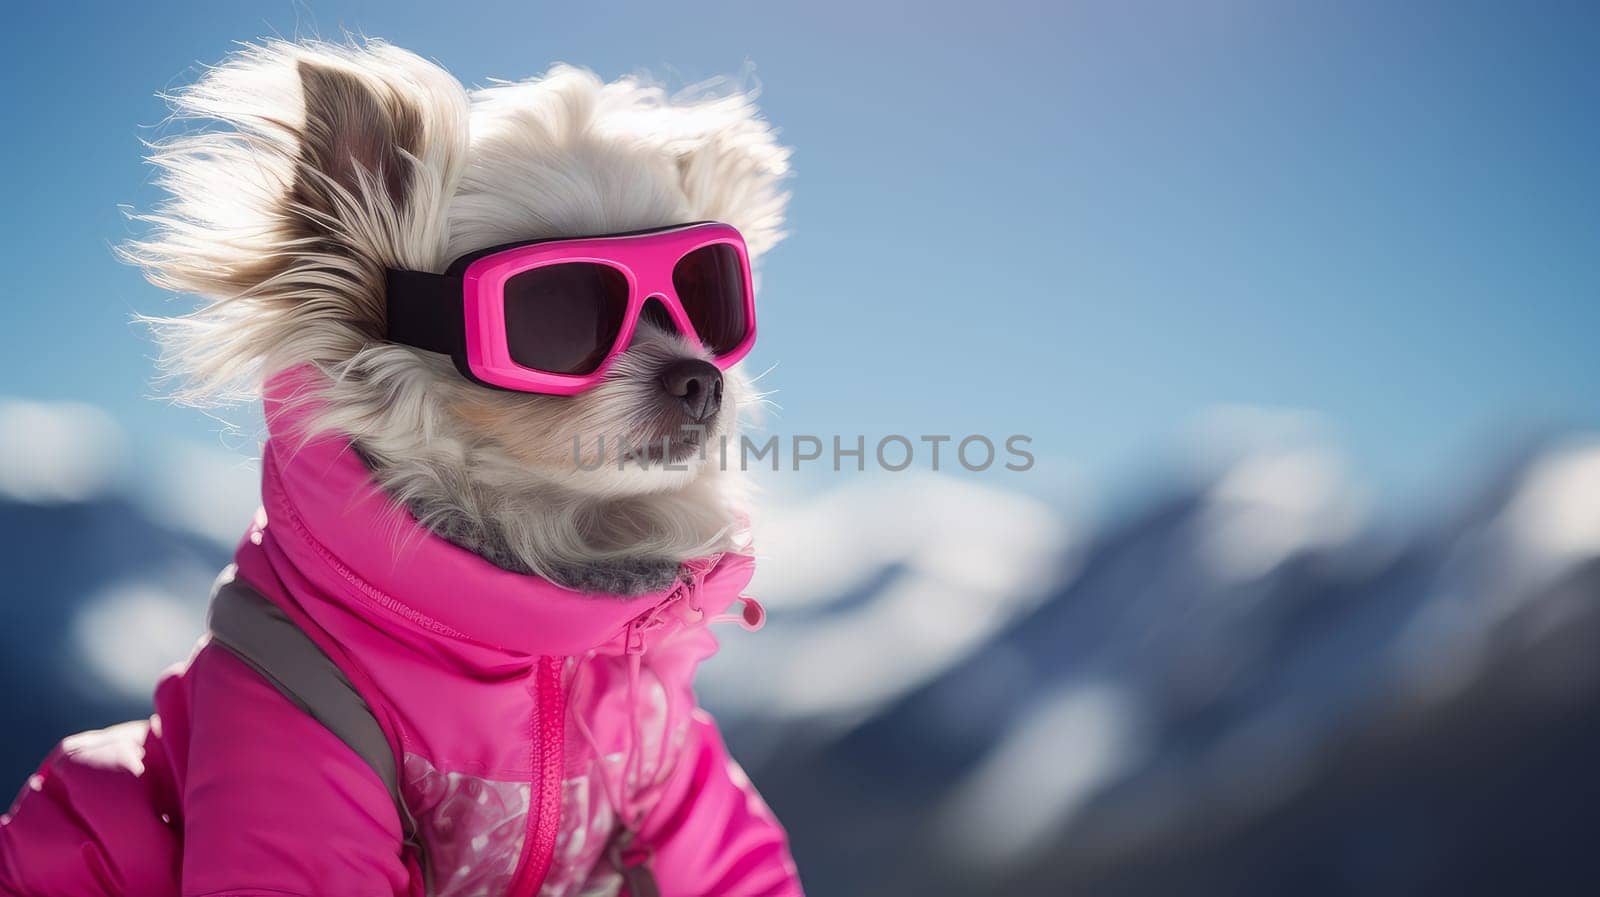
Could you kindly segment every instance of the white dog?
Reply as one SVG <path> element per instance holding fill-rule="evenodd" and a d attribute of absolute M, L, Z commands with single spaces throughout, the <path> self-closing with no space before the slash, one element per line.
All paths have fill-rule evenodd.
<path fill-rule="evenodd" d="M 717 647 L 706 627 L 726 620 L 759 627 L 760 605 L 740 594 L 754 570 L 733 475 L 704 448 L 732 431 L 752 392 L 735 366 L 755 336 L 750 262 L 780 239 L 787 154 L 744 95 L 681 101 L 631 79 L 608 84 L 574 67 L 470 94 L 437 66 L 381 42 L 356 47 L 278 43 L 245 50 L 176 97 L 179 113 L 215 123 L 157 148 L 171 202 L 150 217 L 152 234 L 126 251 L 161 286 L 205 297 L 197 312 L 157 323 L 190 398 L 263 397 L 269 410 L 262 507 L 213 596 L 209 636 L 156 686 L 154 718 L 65 739 L 0 823 L 0 894 L 379 894 L 466 897 L 692 894 L 704 897 L 798 897 L 801 889 L 782 829 L 728 753 L 691 687 L 697 665 Z M 576 448 L 599 436 L 646 448 L 625 464 L 594 464 Z M 481 355 L 498 338 L 515 365 Z"/>
<path fill-rule="evenodd" d="M 191 315 L 159 322 L 170 370 L 188 379 L 188 398 L 253 396 L 263 376 L 310 362 L 332 378 L 320 426 L 350 435 L 386 489 L 435 532 L 510 570 L 529 572 L 586 591 L 637 595 L 670 583 L 681 561 L 728 547 L 736 534 L 732 478 L 705 451 L 623 465 L 575 463 L 575 447 L 609 439 L 654 445 L 663 437 L 661 411 L 676 400 L 657 381 L 665 362 L 704 353 L 660 326 L 643 326 L 601 387 L 570 398 L 491 390 L 466 381 L 442 357 L 384 341 L 384 269 L 438 270 L 469 251 L 520 240 L 626 232 L 703 220 L 726 221 L 742 233 L 753 261 L 782 238 L 788 153 L 743 94 L 683 101 L 631 78 L 606 84 L 588 71 L 559 65 L 541 78 L 466 92 L 449 74 L 411 54 L 376 43 L 363 50 L 278 44 L 254 51 L 175 98 L 179 114 L 224 122 L 228 129 L 175 138 L 153 155 L 173 201 L 154 215 L 155 233 L 127 250 L 159 286 L 205 297 L 209 302 Z M 728 434 L 753 394 L 737 369 L 726 372 L 721 411 L 704 423 L 708 440 Z"/>

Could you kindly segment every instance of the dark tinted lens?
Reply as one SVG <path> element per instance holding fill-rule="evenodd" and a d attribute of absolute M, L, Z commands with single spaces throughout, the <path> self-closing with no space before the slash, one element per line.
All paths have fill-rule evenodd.
<path fill-rule="evenodd" d="M 506 282 L 504 293 L 507 343 L 511 357 L 517 364 L 544 372 L 566 374 L 589 374 L 599 366 L 617 339 L 626 312 L 629 292 L 626 277 L 615 268 L 595 263 L 577 262 L 545 266 L 515 275 Z"/>
<path fill-rule="evenodd" d="M 694 250 L 678 261 L 673 272 L 674 288 L 702 343 L 714 354 L 723 354 L 737 347 L 750 329 L 747 319 L 743 269 L 737 249 L 727 244 L 713 244 Z"/>

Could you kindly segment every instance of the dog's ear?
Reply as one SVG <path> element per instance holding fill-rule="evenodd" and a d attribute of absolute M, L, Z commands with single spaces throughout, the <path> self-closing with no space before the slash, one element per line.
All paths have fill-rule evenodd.
<path fill-rule="evenodd" d="M 681 186 L 690 205 L 692 219 L 721 221 L 740 229 L 753 259 L 783 239 L 788 194 L 782 185 L 789 172 L 789 150 L 778 143 L 776 131 L 761 117 L 750 95 L 740 93 L 696 101 L 676 100 L 668 109 L 676 120 L 673 127 L 682 135 L 669 144 L 676 154 Z"/>
<path fill-rule="evenodd" d="M 305 57 L 296 64 L 305 110 L 299 130 L 300 147 L 292 199 L 314 213 L 303 223 L 313 233 L 331 223 L 322 216 L 333 219 L 385 205 L 403 214 L 410 201 L 409 190 L 413 177 L 411 162 L 422 151 L 423 110 L 415 98 L 396 91 L 390 82 L 358 66 Z"/>
<path fill-rule="evenodd" d="M 190 316 L 157 323 L 168 352 L 168 366 L 189 380 L 197 397 L 251 382 L 280 368 L 308 362 L 335 366 L 382 334 L 384 268 L 436 270 L 446 261 L 447 209 L 466 157 L 468 99 L 459 83 L 433 63 L 374 40 L 359 46 L 274 42 L 245 49 L 172 98 L 178 119 L 200 120 L 206 126 L 157 145 L 152 156 L 170 200 L 144 219 L 154 227 L 148 236 L 123 250 L 158 286 L 203 297 L 209 303 Z"/>

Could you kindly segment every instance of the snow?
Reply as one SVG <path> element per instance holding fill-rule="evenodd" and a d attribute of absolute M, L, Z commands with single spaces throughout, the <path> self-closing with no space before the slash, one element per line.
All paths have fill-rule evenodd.
<path fill-rule="evenodd" d="M 757 526 L 758 572 L 750 590 L 774 614 L 774 622 L 757 639 L 727 638 L 719 659 L 705 670 L 704 686 L 726 708 L 796 717 L 831 716 L 842 722 L 861 717 L 920 684 L 969 653 L 1010 620 L 1031 608 L 1060 577 L 1073 539 L 1066 524 L 1051 510 L 1030 498 L 948 477 L 929 475 L 887 475 L 786 507 L 767 508 Z M 865 588 L 860 602 L 837 602 Z M 823 610 L 827 613 L 785 615 L 786 611 Z"/>
<path fill-rule="evenodd" d="M 1331 450 L 1314 446 L 1250 454 L 1228 469 L 1208 492 L 1206 512 L 1196 521 L 1200 553 L 1216 575 L 1225 582 L 1247 581 L 1268 574 L 1281 563 L 1301 552 L 1344 544 L 1359 532 L 1365 520 L 1365 506 L 1359 490 L 1350 485 L 1340 460 Z"/>
<path fill-rule="evenodd" d="M 1140 717 L 1132 694 L 1112 683 L 1069 684 L 1041 698 L 1031 713 L 1002 737 L 983 762 L 957 788 L 940 812 L 941 842 L 978 865 L 1003 865 L 1048 845 L 1079 808 L 1134 761 L 1139 751 Z"/>

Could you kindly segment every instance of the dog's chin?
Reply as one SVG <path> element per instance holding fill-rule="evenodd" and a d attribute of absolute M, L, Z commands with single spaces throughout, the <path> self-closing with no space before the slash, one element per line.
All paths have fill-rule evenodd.
<path fill-rule="evenodd" d="M 681 434 L 667 434 L 645 441 L 638 445 L 628 447 L 623 456 L 624 462 L 652 466 L 679 466 L 705 453 L 705 432 L 686 432 Z"/>
<path fill-rule="evenodd" d="M 568 458 L 568 463 L 556 470 L 543 471 L 573 492 L 598 498 L 615 498 L 673 492 L 687 487 L 718 463 L 716 430 L 704 434 L 664 435 L 605 443 L 604 453 L 592 453 Z"/>

